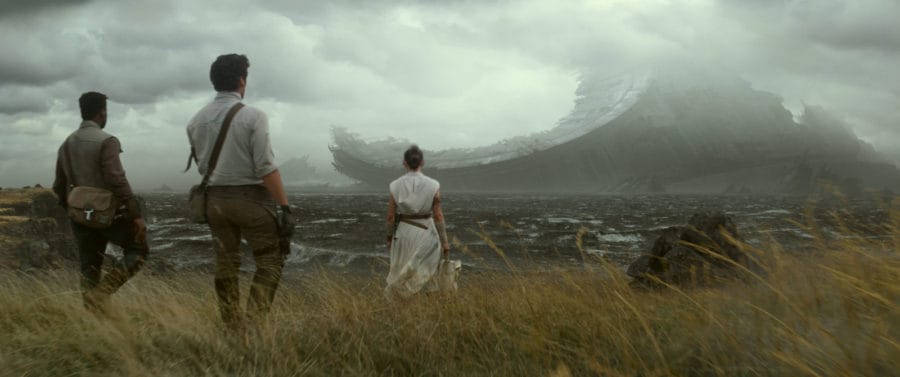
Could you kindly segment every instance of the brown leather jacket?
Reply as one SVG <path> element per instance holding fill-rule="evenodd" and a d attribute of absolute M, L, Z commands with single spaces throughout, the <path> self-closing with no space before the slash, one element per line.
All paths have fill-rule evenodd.
<path fill-rule="evenodd" d="M 63 207 L 67 207 L 66 198 L 71 187 L 84 186 L 103 188 L 111 191 L 126 208 L 124 216 L 129 219 L 133 219 L 141 217 L 140 207 L 127 179 L 119 155 L 122 151 L 118 139 L 102 130 L 94 121 L 84 121 L 77 130 L 70 135 L 59 148 L 56 169 L 56 177 L 53 185 L 53 189 Z M 68 171 L 68 157 L 71 157 L 71 172 Z M 68 143 L 68 156 L 64 150 Z"/>

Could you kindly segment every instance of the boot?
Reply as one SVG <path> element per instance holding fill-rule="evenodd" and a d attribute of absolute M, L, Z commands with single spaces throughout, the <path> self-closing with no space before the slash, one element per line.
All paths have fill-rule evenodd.
<path fill-rule="evenodd" d="M 114 268 L 104 275 L 100 282 L 93 290 L 108 297 L 117 291 L 130 278 L 127 272 L 120 268 Z"/>
<path fill-rule="evenodd" d="M 94 289 L 83 291 L 83 303 L 86 310 L 91 313 L 97 316 L 105 316 L 108 310 L 109 295 L 106 295 Z"/>

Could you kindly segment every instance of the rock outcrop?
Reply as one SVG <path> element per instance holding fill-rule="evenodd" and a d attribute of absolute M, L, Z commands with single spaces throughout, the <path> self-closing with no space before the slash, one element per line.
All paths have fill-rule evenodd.
<path fill-rule="evenodd" d="M 681 286 L 709 286 L 720 282 L 733 280 L 744 276 L 745 269 L 755 271 L 759 269 L 757 264 L 747 251 L 732 218 L 722 212 L 704 212 L 693 215 L 686 226 L 668 228 L 658 237 L 649 253 L 641 256 L 628 267 L 627 274 L 634 279 L 632 283 L 635 287 L 652 288 L 660 287 L 666 284 Z"/>
<path fill-rule="evenodd" d="M 0 268 L 23 270 L 59 268 L 77 261 L 76 247 L 65 211 L 58 205 L 56 196 L 50 191 L 45 189 L 23 189 L 21 190 L 4 190 L 0 198 Z"/>

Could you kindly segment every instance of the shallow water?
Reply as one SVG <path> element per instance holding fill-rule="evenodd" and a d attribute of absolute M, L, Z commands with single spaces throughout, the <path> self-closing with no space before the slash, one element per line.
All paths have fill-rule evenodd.
<path fill-rule="evenodd" d="M 827 202 L 811 203 L 805 198 L 765 196 L 719 196 L 649 195 L 645 196 L 446 194 L 442 200 L 455 258 L 461 259 L 468 269 L 503 269 L 511 265 L 544 268 L 578 268 L 587 259 L 601 257 L 623 267 L 648 250 L 657 236 L 667 227 L 685 224 L 693 213 L 706 210 L 723 211 L 733 216 L 741 236 L 749 243 L 760 247 L 774 241 L 787 250 L 801 250 L 810 245 L 816 237 L 847 237 L 839 223 L 851 224 L 853 236 L 872 238 L 889 238 L 883 224 L 890 218 L 876 200 L 858 200 L 836 205 Z M 287 272 L 323 268 L 349 272 L 367 270 L 379 273 L 387 271 L 387 252 L 384 243 L 386 200 L 385 194 L 298 194 L 291 197 L 298 224 L 291 255 L 287 262 Z M 186 195 L 166 194 L 144 195 L 150 214 L 148 218 L 153 265 L 165 269 L 211 268 L 213 261 L 210 232 L 205 225 L 190 224 L 185 217 Z M 797 223 L 805 224 L 809 218 L 803 215 L 808 209 L 820 226 L 821 234 L 814 235 Z M 243 269 L 252 269 L 252 263 L 245 263 Z"/>

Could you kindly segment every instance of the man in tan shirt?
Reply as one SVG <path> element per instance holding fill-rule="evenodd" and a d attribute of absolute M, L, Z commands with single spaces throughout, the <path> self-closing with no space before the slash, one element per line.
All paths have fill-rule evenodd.
<path fill-rule="evenodd" d="M 213 245 L 216 255 L 215 287 L 223 321 L 230 330 L 241 330 L 244 325 L 244 312 L 240 310 L 238 276 L 241 261 L 240 242 L 243 237 L 252 250 L 256 266 L 247 304 L 246 316 L 254 320 L 268 313 L 280 280 L 285 256 L 280 250 L 289 250 L 290 238 L 294 230 L 294 221 L 280 174 L 275 163 L 270 141 L 267 117 L 261 110 L 251 106 L 244 106 L 234 115 L 217 162 L 209 180 L 207 210 L 207 219 L 213 238 Z M 245 55 L 229 54 L 219 56 L 210 68 L 210 79 L 217 93 L 213 101 L 198 112 L 187 125 L 187 133 L 201 175 L 207 173 L 213 148 L 227 113 L 236 104 L 242 101 L 247 83 L 248 60 Z"/>

